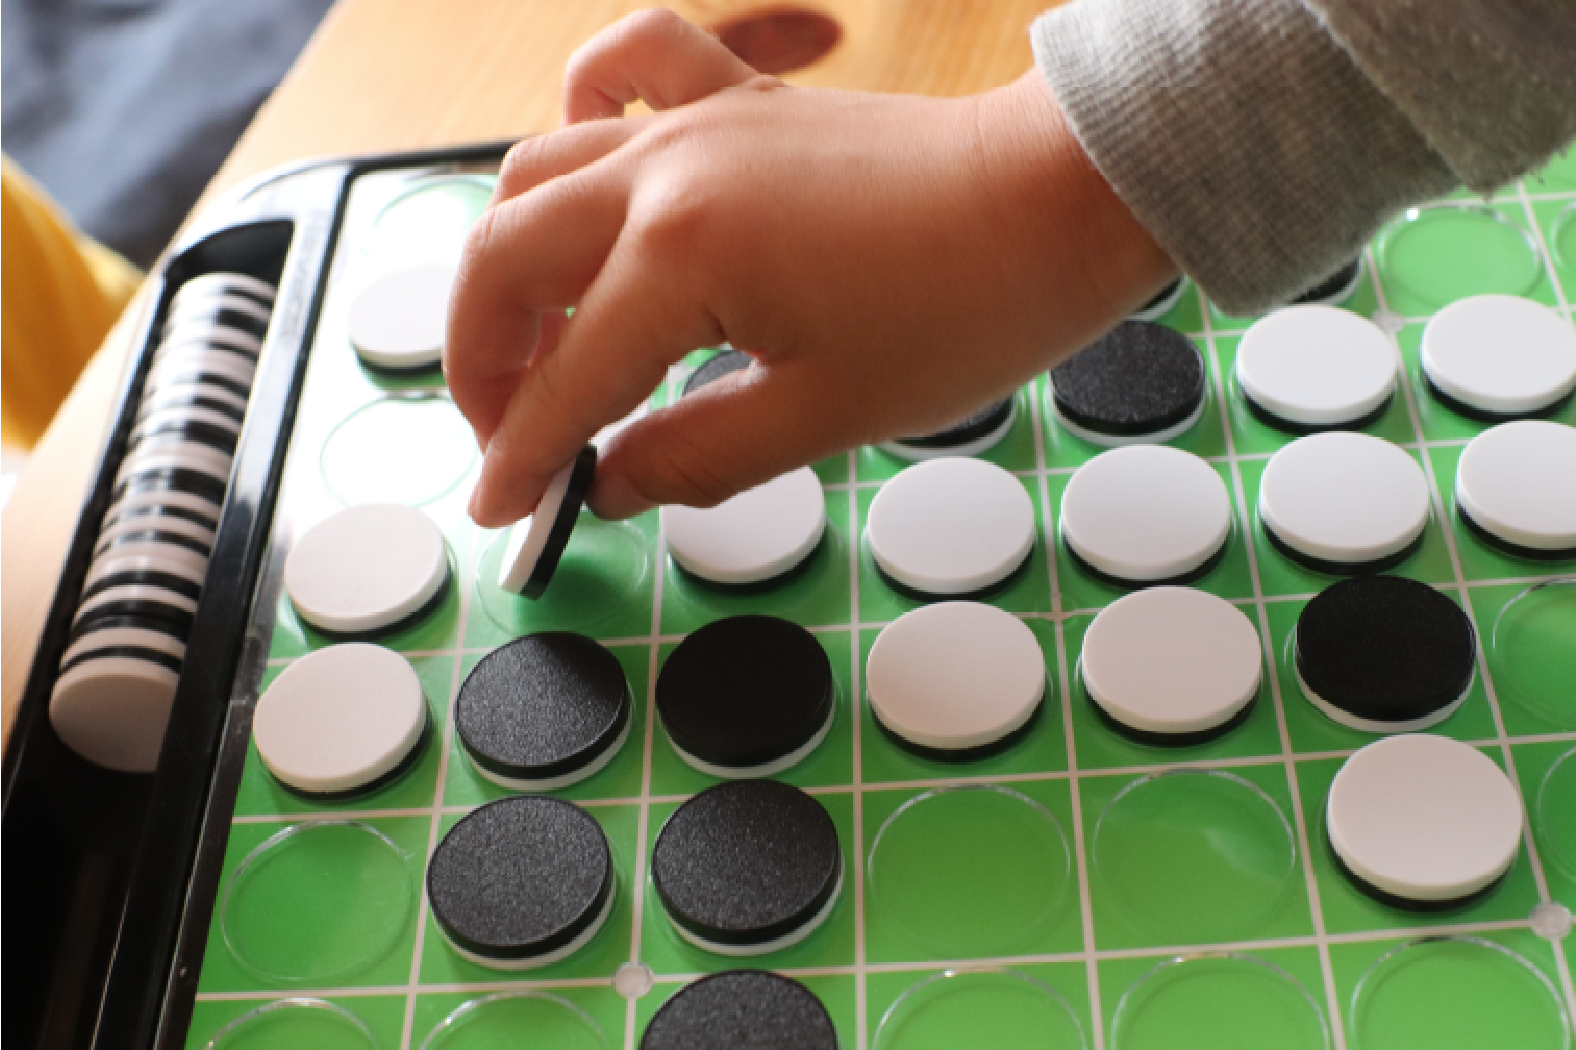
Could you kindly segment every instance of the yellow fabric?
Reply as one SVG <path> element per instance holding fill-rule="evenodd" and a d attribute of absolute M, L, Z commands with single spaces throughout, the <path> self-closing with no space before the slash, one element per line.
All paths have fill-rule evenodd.
<path fill-rule="evenodd" d="M 36 442 L 142 279 L 140 273 L 124 259 L 76 231 L 37 185 L 6 157 L 3 162 L 3 208 L 0 212 L 0 376 L 0 442 L 11 447 L 29 448 Z"/>

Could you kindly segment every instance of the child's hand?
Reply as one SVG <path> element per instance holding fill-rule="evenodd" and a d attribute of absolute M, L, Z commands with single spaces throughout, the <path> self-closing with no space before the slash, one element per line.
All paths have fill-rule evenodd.
<path fill-rule="evenodd" d="M 483 526 L 501 526 L 530 513 L 550 479 L 598 429 L 636 408 L 687 352 L 726 340 L 755 356 L 756 365 L 627 427 L 603 449 L 591 506 L 604 517 L 626 517 L 660 502 L 709 505 L 817 458 L 863 443 L 938 429 L 1007 392 L 1100 334 L 1172 276 L 1173 266 L 1088 162 L 1036 72 L 979 97 L 940 99 L 791 88 L 751 70 L 710 36 L 667 12 L 648 10 L 601 32 L 575 56 L 565 80 L 567 128 L 517 145 L 503 165 L 494 203 L 467 243 L 451 306 L 444 364 L 451 391 L 487 452 L 470 510 Z M 614 120 L 637 97 L 664 113 Z"/>

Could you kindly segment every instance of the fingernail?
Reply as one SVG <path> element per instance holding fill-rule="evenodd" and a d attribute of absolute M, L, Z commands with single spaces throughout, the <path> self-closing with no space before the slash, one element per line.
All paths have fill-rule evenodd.
<path fill-rule="evenodd" d="M 593 513 L 605 520 L 620 520 L 632 517 L 656 505 L 640 494 L 628 480 L 621 475 L 606 476 L 598 473 L 589 502 Z"/>

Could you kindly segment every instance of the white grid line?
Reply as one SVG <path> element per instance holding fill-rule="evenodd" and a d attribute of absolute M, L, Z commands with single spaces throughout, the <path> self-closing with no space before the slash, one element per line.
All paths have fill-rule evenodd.
<path fill-rule="evenodd" d="M 859 606 L 860 531 L 857 491 L 849 490 L 848 495 L 850 604 L 849 608 L 851 661 L 850 690 L 854 858 L 853 864 L 855 961 L 855 1050 L 866 1050 L 869 1040 L 866 924 L 864 871 L 865 849 L 863 826 L 862 736 L 861 717 L 863 709 L 861 616 Z M 850 483 L 857 479 L 858 449 L 847 452 L 847 465 Z"/>
<path fill-rule="evenodd" d="M 1084 834 L 1072 704 L 1071 675 L 1058 573 L 1056 537 L 1058 530 L 1050 498 L 1042 414 L 1042 396 L 1049 381 L 1038 380 L 1031 385 L 1030 419 L 1034 429 L 1034 448 L 1042 512 L 1041 531 L 1046 557 L 1057 665 L 1058 694 L 1060 702 L 1069 789 L 1075 868 L 1079 892 L 1080 918 L 1084 949 L 1081 957 L 1085 966 L 1090 1009 L 1090 1025 L 1093 1050 L 1104 1050 L 1105 1035 L 1097 966 L 1094 953 L 1096 946 L 1087 853 Z"/>
<path fill-rule="evenodd" d="M 1222 368 L 1217 342 L 1212 330 L 1208 309 L 1200 290 L 1199 295 L 1206 333 L 1205 341 L 1218 391 L 1218 405 L 1244 547 L 1272 701 L 1281 750 L 1282 766 L 1288 788 L 1309 911 L 1323 979 L 1325 998 L 1334 1050 L 1345 1050 L 1346 1040 L 1325 926 L 1323 911 L 1296 769 L 1295 751 L 1291 743 L 1279 678 L 1279 668 L 1258 565 L 1252 516 L 1246 502 L 1246 491 L 1231 425 L 1227 390 L 1229 381 Z"/>
<path fill-rule="evenodd" d="M 1445 498 L 1430 455 L 1425 453 L 1420 456 L 1429 489 L 1433 513 L 1443 536 L 1459 603 L 1470 622 L 1478 642 L 1476 657 L 1496 735 L 1493 744 L 1500 750 L 1507 774 L 1516 788 L 1522 811 L 1523 841 L 1539 901 L 1550 900 L 1549 887 L 1534 838 L 1530 808 L 1527 804 L 1487 658 L 1484 637 L 1471 601 L 1449 511 L 1449 503 Z M 1576 1017 L 1576 992 L 1573 988 L 1569 962 L 1562 942 L 1550 942 L 1560 988 L 1566 999 L 1566 1012 Z M 1421 439 L 1423 433 L 1416 391 L 1406 370 L 1402 368 L 1399 383 L 1413 432 Z M 1558 281 L 1547 256 L 1544 252 L 1539 258 L 1547 278 L 1557 290 Z M 1375 285 L 1381 309 L 1388 309 L 1384 289 L 1376 276 Z M 1537 226 L 1529 204 L 1524 206 L 1535 231 Z M 1536 242 L 1543 253 L 1540 235 Z"/>
<path fill-rule="evenodd" d="M 872 973 L 919 973 L 954 967 L 1082 962 L 1087 972 L 1092 1050 L 1104 1050 L 1105 1031 L 1097 964 L 1104 960 L 1157 957 L 1200 950 L 1250 951 L 1302 946 L 1319 950 L 1336 1050 L 1343 1050 L 1345 1022 L 1329 956 L 1329 946 L 1442 934 L 1530 930 L 1530 919 L 1330 933 L 1325 930 L 1296 772 L 1297 764 L 1346 757 L 1352 750 L 1297 753 L 1291 744 L 1267 611 L 1268 603 L 1305 600 L 1313 595 L 1264 595 L 1240 463 L 1269 459 L 1270 453 L 1237 453 L 1230 422 L 1227 378 L 1221 369 L 1218 339 L 1242 335 L 1246 328 L 1215 328 L 1208 304 L 1197 289 L 1203 331 L 1185 334 L 1205 343 L 1213 368 L 1227 454 L 1204 458 L 1228 466 L 1234 479 L 1254 596 L 1233 603 L 1254 609 L 1263 638 L 1281 748 L 1278 754 L 1165 762 L 1151 765 L 1080 769 L 1076 753 L 1072 676 L 1065 626 L 1069 618 L 1094 616 L 1100 609 L 1067 609 L 1062 605 L 1049 478 L 1074 474 L 1077 467 L 1048 467 L 1039 382 L 1027 387 L 1036 466 L 1011 473 L 1038 486 L 1052 611 L 1017 614 L 1053 624 L 1067 770 L 864 783 L 861 751 L 862 635 L 887 623 L 861 621 L 859 607 L 859 493 L 878 489 L 885 480 L 859 480 L 857 449 L 847 453 L 848 480 L 822 484 L 825 491 L 846 493 L 850 528 L 850 623 L 809 627 L 815 633 L 849 632 L 852 784 L 806 788 L 809 794 L 853 796 L 855 958 L 852 965 L 781 969 L 790 976 L 850 976 L 856 984 L 856 1050 L 864 1050 L 870 1037 L 866 977 Z M 1314 927 L 1314 935 L 1203 945 L 1099 950 L 1096 945 L 1079 784 L 1086 777 L 1128 777 L 1175 768 L 1236 768 L 1274 765 L 1286 773 Z M 986 783 L 1059 781 L 1069 782 L 1084 948 L 1077 952 L 975 959 L 871 963 L 865 958 L 864 846 L 862 798 L 866 790 L 903 791 Z M 632 893 L 631 963 L 640 963 L 650 806 L 684 801 L 686 795 L 653 795 L 651 783 L 656 714 L 654 697 L 661 647 L 683 639 L 660 631 L 665 545 L 658 521 L 650 632 L 647 636 L 603 640 L 606 645 L 648 646 L 648 674 L 640 793 L 637 797 L 576 800 L 583 807 L 631 806 L 639 809 Z M 462 590 L 453 648 L 405 653 L 408 658 L 451 657 L 454 662 L 432 805 L 401 809 L 234 816 L 232 824 L 426 816 L 431 822 L 427 856 L 435 849 L 444 818 L 473 811 L 476 805 L 443 805 L 453 733 L 453 707 L 465 658 L 493 650 L 465 645 L 474 570 L 481 560 L 482 544 L 473 544 L 472 569 Z M 612 988 L 613 977 L 519 979 L 426 985 L 420 979 L 429 906 L 423 879 L 409 980 L 404 984 L 314 991 L 309 994 L 333 997 L 400 995 L 406 998 L 400 1047 L 410 1050 L 418 994 L 482 994 L 511 989 Z M 1453 570 L 1454 581 L 1434 586 L 1457 593 L 1470 617 L 1472 588 L 1539 583 L 1549 576 L 1466 581 L 1429 451 L 1466 445 L 1467 439 L 1428 440 L 1422 428 L 1409 374 L 1402 368 L 1400 379 L 1415 441 L 1398 443 L 1422 458 Z M 1494 200 L 1502 206 L 1519 200 L 1561 313 L 1570 320 L 1574 310 L 1561 285 L 1532 202 L 1576 201 L 1574 193 L 1532 193 L 1523 185 Z M 1496 730 L 1494 738 L 1468 742 L 1481 747 L 1499 747 L 1514 779 L 1513 744 L 1576 741 L 1576 732 L 1514 736 L 1506 732 L 1482 647 L 1477 656 Z M 1576 1018 L 1576 996 L 1565 946 L 1555 942 L 1552 949 L 1568 1012 Z M 288 993 L 272 990 L 197 994 L 201 1002 L 268 1000 Z M 1540 899 L 1550 899 L 1529 819 L 1524 839 Z M 1367 265 L 1381 311 L 1389 309 L 1370 244 Z M 624 1046 L 635 1048 L 637 999 L 628 999 Z M 656 985 L 684 984 L 700 974 L 652 974 Z M 291 662 L 282 658 L 266 661 L 270 668 Z M 1407 317 L 1404 323 L 1422 324 L 1428 317 Z"/>

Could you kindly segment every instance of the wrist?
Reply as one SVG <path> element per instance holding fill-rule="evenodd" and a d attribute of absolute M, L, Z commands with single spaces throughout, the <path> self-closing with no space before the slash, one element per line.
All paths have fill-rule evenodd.
<path fill-rule="evenodd" d="M 1024 248 L 1046 271 L 1043 278 L 1056 289 L 1059 308 L 1086 314 L 1074 327 L 1094 326 L 1091 338 L 1145 302 L 1177 274 L 1179 270 L 1100 173 L 1072 131 L 1039 71 L 1032 69 L 1014 82 L 976 97 L 982 147 L 1000 151 L 1001 158 L 994 167 L 1008 171 L 1006 204 L 1018 215 L 1031 242 Z"/>

